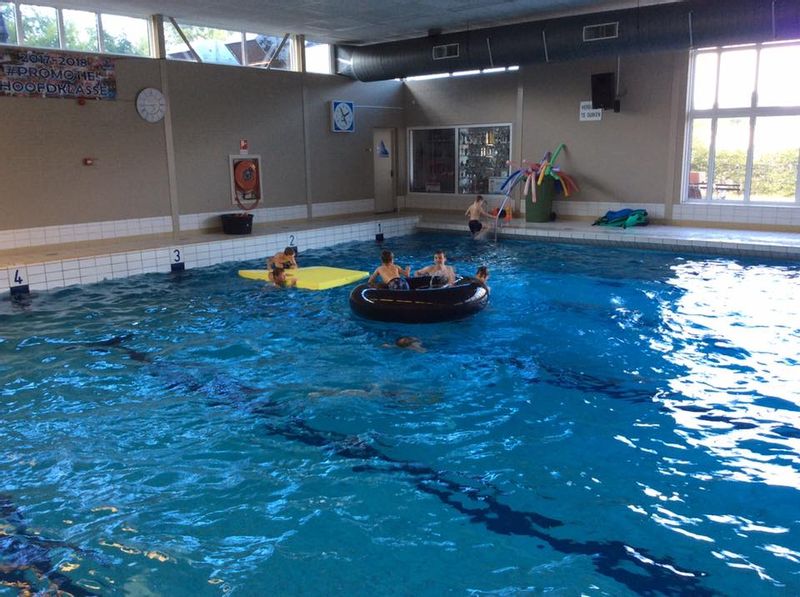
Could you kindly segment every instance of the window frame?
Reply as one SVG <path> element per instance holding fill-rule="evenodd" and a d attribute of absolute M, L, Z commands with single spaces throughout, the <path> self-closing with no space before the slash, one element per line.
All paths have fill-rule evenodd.
<path fill-rule="evenodd" d="M 762 50 L 784 46 L 800 47 L 800 39 L 791 41 L 773 42 L 696 49 L 691 51 L 688 72 L 686 110 L 680 198 L 680 203 L 694 203 L 737 206 L 777 206 L 800 207 L 800 150 L 798 154 L 797 172 L 794 200 L 781 201 L 755 200 L 751 199 L 753 177 L 756 125 L 759 118 L 790 116 L 800 118 L 800 104 L 789 106 L 758 106 L 759 79 Z M 748 138 L 744 168 L 744 181 L 741 200 L 732 200 L 714 196 L 717 151 L 716 144 L 719 121 L 732 118 L 746 119 L 748 123 Z M 719 108 L 721 60 L 724 53 L 755 48 L 756 58 L 753 88 L 748 106 Z M 705 190 L 700 197 L 690 197 L 692 149 L 694 123 L 699 120 L 710 120 L 710 138 L 708 148 L 708 166 Z M 709 54 L 716 54 L 714 98 L 711 108 L 694 109 L 695 76 L 698 57 Z"/>

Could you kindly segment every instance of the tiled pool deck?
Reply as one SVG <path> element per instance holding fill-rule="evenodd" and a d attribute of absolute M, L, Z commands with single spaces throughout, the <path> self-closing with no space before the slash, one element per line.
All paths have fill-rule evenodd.
<path fill-rule="evenodd" d="M 690 252 L 717 255 L 755 257 L 786 260 L 800 260 L 800 232 L 779 232 L 738 229 L 652 225 L 625 229 L 611 227 L 593 226 L 587 221 L 567 220 L 542 223 L 527 223 L 518 218 L 497 228 L 498 237 L 530 238 L 540 241 L 568 242 L 631 247 L 681 252 Z M 454 215 L 442 212 L 420 214 L 418 229 L 466 232 L 466 220 L 461 214 Z M 485 237 L 491 240 L 495 238 L 494 229 L 490 227 Z"/>
<path fill-rule="evenodd" d="M 0 272 L 6 271 L 7 281 L 0 276 L 0 292 L 49 289 L 151 272 L 169 272 L 175 269 L 207 266 L 228 261 L 262 259 L 293 243 L 302 249 L 320 248 L 344 242 L 373 239 L 379 231 L 387 238 L 411 233 L 413 229 L 467 234 L 465 218 L 458 212 L 405 211 L 400 214 L 373 215 L 367 214 L 275 222 L 255 226 L 251 235 L 231 236 L 216 232 L 194 231 L 176 234 L 159 234 L 27 247 L 0 251 Z M 498 228 L 498 238 L 524 238 L 540 241 L 582 243 L 769 259 L 800 261 L 800 232 L 776 232 L 741 229 L 702 228 L 655 225 L 625 229 L 596 227 L 585 221 L 568 220 L 545 223 L 527 223 L 521 220 L 515 220 Z M 494 231 L 489 225 L 486 240 L 495 239 Z"/>

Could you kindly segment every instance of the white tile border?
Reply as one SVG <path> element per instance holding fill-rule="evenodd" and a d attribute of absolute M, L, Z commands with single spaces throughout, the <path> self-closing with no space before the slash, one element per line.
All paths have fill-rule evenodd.
<path fill-rule="evenodd" d="M 0 250 L 14 249 L 53 244 L 118 238 L 128 236 L 146 235 L 172 232 L 172 221 L 170 216 L 159 217 L 77 224 L 0 231 Z"/>
<path fill-rule="evenodd" d="M 687 229 L 667 226 L 652 226 L 626 229 L 593 227 L 586 223 L 571 223 L 566 226 L 543 223 L 530 225 L 502 227 L 498 232 L 499 238 L 523 238 L 547 242 L 559 242 L 591 244 L 659 250 L 682 253 L 704 253 L 710 255 L 723 255 L 790 260 L 800 260 L 800 235 L 789 233 L 749 233 L 744 237 L 736 232 L 717 229 L 697 229 L 697 239 L 686 233 Z M 466 229 L 464 224 L 440 221 L 427 221 L 423 218 L 417 229 L 436 231 L 450 231 L 464 234 Z"/>
<path fill-rule="evenodd" d="M 140 250 L 76 259 L 69 259 L 30 264 L 7 268 L 7 285 L 0 292 L 9 292 L 14 283 L 14 277 L 17 270 L 26 273 L 24 277 L 31 291 L 51 290 L 76 284 L 87 284 L 106 280 L 123 278 L 144 273 L 169 273 L 175 260 L 174 250 L 179 250 L 181 260 L 187 269 L 210 266 L 226 262 L 251 259 L 255 256 L 265 257 L 274 253 L 286 246 L 287 232 L 248 236 L 155 249 Z M 345 242 L 373 240 L 379 225 L 385 238 L 407 235 L 413 233 L 418 222 L 418 216 L 404 216 L 400 217 L 298 230 L 294 233 L 296 246 L 303 250 L 322 248 Z"/>
<path fill-rule="evenodd" d="M 684 203 L 673 206 L 673 220 L 685 221 L 748 224 L 800 226 L 800 206 L 788 205 L 744 205 L 713 203 Z"/>
<path fill-rule="evenodd" d="M 672 221 L 689 221 L 725 224 L 746 224 L 800 226 L 800 206 L 788 205 L 738 205 L 711 203 L 685 203 L 672 206 Z M 576 201 L 568 199 L 558 199 L 553 202 L 553 211 L 559 216 L 590 218 L 599 218 L 609 211 L 616 211 L 626 208 L 647 210 L 651 219 L 666 220 L 666 210 L 664 204 L 650 203 L 583 201 Z M 472 197 L 444 197 L 411 195 L 397 198 L 400 209 L 422 210 L 465 211 L 472 200 Z M 485 195 L 490 208 L 499 206 L 503 196 Z M 521 201 L 521 213 L 524 213 L 524 201 Z"/>
<path fill-rule="evenodd" d="M 16 249 L 35 246 L 94 240 L 110 239 L 133 236 L 169 233 L 173 231 L 171 216 L 154 217 L 112 221 L 106 221 L 11 230 L 0 230 L 0 250 Z M 336 202 L 319 203 L 312 205 L 312 217 L 335 216 L 369 213 L 374 212 L 374 199 L 362 199 Z M 291 206 L 253 209 L 254 222 L 271 222 L 291 220 L 302 220 L 308 218 L 308 209 L 306 204 Z M 179 226 L 182 231 L 209 230 L 219 229 L 221 225 L 219 216 L 237 210 L 233 208 L 226 211 L 180 215 Z"/>

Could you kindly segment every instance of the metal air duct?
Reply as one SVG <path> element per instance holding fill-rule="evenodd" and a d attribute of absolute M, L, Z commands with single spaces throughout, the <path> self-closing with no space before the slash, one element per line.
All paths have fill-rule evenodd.
<path fill-rule="evenodd" d="M 800 39 L 800 1 L 792 0 L 693 0 L 502 26 L 364 46 L 336 45 L 336 73 L 363 81 L 373 81 L 439 73 L 546 62 L 565 61 L 594 57 L 642 52 L 685 50 L 702 47 L 794 39 Z"/>

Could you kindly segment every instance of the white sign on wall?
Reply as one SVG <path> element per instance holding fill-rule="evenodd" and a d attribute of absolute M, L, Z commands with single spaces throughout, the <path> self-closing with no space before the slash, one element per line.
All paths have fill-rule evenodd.
<path fill-rule="evenodd" d="M 598 121 L 602 120 L 602 109 L 592 109 L 592 101 L 581 101 L 580 104 L 579 117 L 579 121 Z"/>

